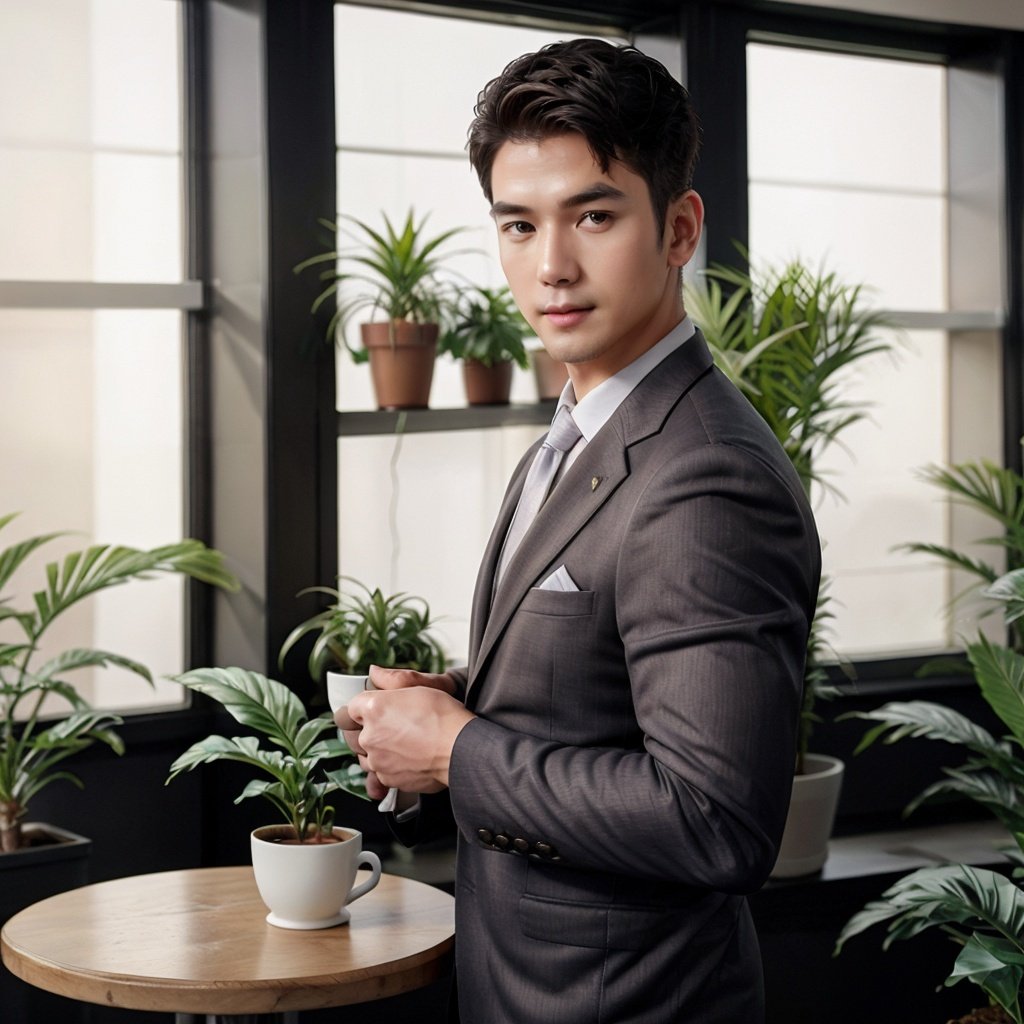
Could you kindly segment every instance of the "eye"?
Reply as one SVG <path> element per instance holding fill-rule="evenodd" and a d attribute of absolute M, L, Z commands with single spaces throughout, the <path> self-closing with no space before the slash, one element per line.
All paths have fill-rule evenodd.
<path fill-rule="evenodd" d="M 501 225 L 501 229 L 502 233 L 518 236 L 525 235 L 533 232 L 534 228 L 529 222 L 521 221 L 510 221 Z"/>
<path fill-rule="evenodd" d="M 594 210 L 585 212 L 580 220 L 581 225 L 596 227 L 604 227 L 610 224 L 612 219 L 612 215 L 605 211 Z"/>

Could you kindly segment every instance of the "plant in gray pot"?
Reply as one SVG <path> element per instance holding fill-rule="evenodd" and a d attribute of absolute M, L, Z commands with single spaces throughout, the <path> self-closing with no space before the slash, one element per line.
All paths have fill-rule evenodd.
<path fill-rule="evenodd" d="M 242 668 L 207 668 L 190 671 L 177 678 L 182 685 L 219 702 L 235 720 L 266 739 L 271 746 L 261 746 L 258 736 L 209 736 L 195 743 L 172 764 L 168 783 L 180 774 L 215 761 L 235 761 L 253 768 L 262 776 L 249 781 L 235 803 L 257 795 L 271 802 L 280 822 L 257 827 L 251 834 L 251 850 L 256 884 L 269 911 L 267 922 L 278 927 L 298 930 L 319 929 L 346 923 L 350 919 L 347 905 L 377 886 L 382 868 L 375 853 L 363 849 L 361 832 L 334 825 L 335 808 L 328 798 L 335 792 L 354 789 L 350 770 L 343 765 L 329 772 L 322 767 L 326 762 L 354 758 L 339 737 L 330 713 L 310 719 L 298 697 L 282 683 Z M 370 867 L 370 877 L 355 885 L 358 867 Z"/>
<path fill-rule="evenodd" d="M 778 268 L 745 270 L 717 265 L 686 286 L 686 308 L 703 332 L 719 367 L 732 379 L 766 421 L 785 450 L 807 490 L 831 487 L 817 470 L 819 457 L 848 427 L 862 419 L 866 411 L 851 402 L 843 388 L 843 373 L 853 364 L 891 348 L 882 331 L 888 326 L 884 314 L 865 305 L 861 287 L 844 283 L 832 271 L 816 271 L 797 260 Z M 798 747 L 790 809 L 773 877 L 791 877 L 814 873 L 825 864 L 845 766 L 839 759 L 807 750 L 819 702 L 835 693 L 824 667 L 826 621 L 831 617 L 827 579 L 823 578 L 817 613 L 809 638 L 803 700 L 798 727 Z"/>

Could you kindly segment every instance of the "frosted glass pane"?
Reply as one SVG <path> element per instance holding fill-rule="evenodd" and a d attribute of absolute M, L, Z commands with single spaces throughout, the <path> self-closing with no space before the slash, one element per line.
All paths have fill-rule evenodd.
<path fill-rule="evenodd" d="M 776 263 L 799 257 L 814 266 L 822 261 L 845 281 L 870 285 L 870 301 L 884 309 L 939 310 L 947 309 L 945 265 L 946 241 L 946 202 L 940 197 L 917 197 L 755 184 L 750 187 L 750 250 L 755 260 Z"/>
<path fill-rule="evenodd" d="M 558 34 L 534 29 L 340 4 L 335 6 L 337 140 L 339 145 L 407 149 L 462 153 L 477 93 L 513 59 L 559 38 Z M 381 68 L 391 69 L 384 80 Z"/>
<path fill-rule="evenodd" d="M 12 588 L 21 603 L 39 584 L 43 564 L 93 542 L 152 547 L 183 537 L 181 381 L 181 315 L 175 311 L 4 311 L 0 312 L 0 372 L 8 398 L 0 406 L 0 475 L 5 481 L 3 510 L 23 513 L 0 536 L 0 546 L 50 530 L 72 530 L 75 534 L 46 546 L 17 576 Z M 47 652 L 54 653 L 69 646 L 99 646 L 139 659 L 158 675 L 181 671 L 183 661 L 183 594 L 181 581 L 158 580 L 118 587 L 85 603 L 48 637 Z M 121 707 L 181 703 L 180 687 L 163 682 L 156 691 L 118 669 L 79 672 L 75 678 L 84 696 L 102 706 Z"/>
<path fill-rule="evenodd" d="M 93 273 L 97 280 L 144 281 L 177 281 L 183 279 L 180 161 L 176 156 L 144 156 L 113 154 L 98 154 L 94 166 L 94 222 L 95 256 Z"/>
<path fill-rule="evenodd" d="M 815 493 L 815 512 L 824 550 L 824 572 L 835 580 L 835 594 L 846 593 L 847 605 L 837 607 L 833 632 L 836 648 L 844 654 L 925 649 L 936 644 L 936 636 L 948 637 L 948 620 L 943 608 L 951 593 L 948 573 L 932 560 L 897 549 L 910 542 L 949 543 L 949 514 L 940 492 L 919 479 L 918 471 L 926 465 L 946 462 L 947 407 L 941 396 L 948 394 L 948 337 L 940 332 L 915 332 L 902 336 L 893 354 L 870 357 L 850 370 L 843 388 L 844 399 L 867 406 L 867 417 L 843 432 L 841 444 L 830 447 L 817 465 L 838 493 Z M 894 611 L 892 587 L 919 586 L 926 573 L 931 591 L 916 609 Z M 868 598 L 870 585 L 888 593 L 884 600 Z"/>
<path fill-rule="evenodd" d="M 179 3 L 162 0 L 41 0 L 37 3 L 0 5 L 0 88 L 7 101 L 0 105 L 0 221 L 4 226 L 4 244 L 0 248 L 0 277 L 12 279 L 174 281 L 182 279 L 180 134 Z"/>
<path fill-rule="evenodd" d="M 92 42 L 93 142 L 99 147 L 116 146 L 177 152 L 180 146 L 179 92 L 179 4 L 160 0 L 92 0 Z"/>
<path fill-rule="evenodd" d="M 945 191 L 945 69 L 938 66 L 884 59 L 819 52 L 779 46 L 752 44 L 747 46 L 748 140 L 749 173 L 752 180 L 762 179 L 931 192 Z"/>
<path fill-rule="evenodd" d="M 0 246 L 0 278 L 93 280 L 93 226 L 92 222 L 93 160 L 89 153 L 39 150 L 4 150 L 0 147 L 0 221 L 3 225 L 3 242 Z"/>
<path fill-rule="evenodd" d="M 90 32 L 90 5 L 82 0 L 34 0 L 30 3 L 7 2 L 0 5 L 0 94 L 4 99 L 0 106 L 0 145 L 52 143 L 83 144 L 90 140 L 91 120 L 90 57 L 88 43 Z"/>

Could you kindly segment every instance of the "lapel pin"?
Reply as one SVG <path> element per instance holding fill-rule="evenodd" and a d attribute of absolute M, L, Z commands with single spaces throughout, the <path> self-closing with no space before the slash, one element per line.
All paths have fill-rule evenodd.
<path fill-rule="evenodd" d="M 591 482 L 591 486 L 592 492 L 596 490 L 598 486 L 602 479 L 601 477 L 593 476 Z"/>

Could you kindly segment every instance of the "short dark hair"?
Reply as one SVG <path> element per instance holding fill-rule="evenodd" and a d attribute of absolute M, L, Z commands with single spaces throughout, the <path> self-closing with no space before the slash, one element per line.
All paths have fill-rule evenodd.
<path fill-rule="evenodd" d="M 646 180 L 658 226 L 663 222 L 669 203 L 691 187 L 700 141 L 700 125 L 687 92 L 659 62 L 631 46 L 616 46 L 602 40 L 588 38 L 554 43 L 514 60 L 480 92 L 468 134 L 468 154 L 488 201 L 492 203 L 491 172 L 496 152 L 506 142 L 537 141 L 560 134 L 581 133 L 604 173 L 615 159 Z"/>

